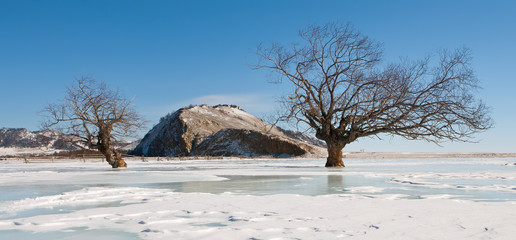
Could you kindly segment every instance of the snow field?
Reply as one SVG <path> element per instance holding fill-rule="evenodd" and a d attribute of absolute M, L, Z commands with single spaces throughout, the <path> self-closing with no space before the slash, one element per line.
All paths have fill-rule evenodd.
<path fill-rule="evenodd" d="M 263 196 L 197 193 L 175 193 L 168 191 L 129 188 L 125 189 L 113 189 L 95 188 L 66 193 L 60 197 L 60 201 L 53 201 L 49 198 L 36 199 L 33 203 L 20 201 L 14 205 L 32 204 L 36 207 L 46 204 L 54 205 L 69 204 L 89 204 L 94 200 L 97 204 L 115 201 L 125 202 L 125 205 L 113 207 L 97 207 L 59 214 L 39 215 L 0 221 L 0 230 L 14 229 L 33 232 L 58 231 L 69 231 L 85 228 L 95 231 L 107 228 L 118 231 L 133 233 L 142 239 L 312 239 L 490 239 L 511 239 L 515 233 L 516 205 L 510 202 L 496 203 L 486 203 L 460 200 L 438 199 L 407 200 L 386 196 L 381 198 L 352 195 L 334 195 L 308 196 L 287 194 Z"/>
<path fill-rule="evenodd" d="M 129 161 L 129 169 L 110 169 L 106 163 L 93 162 L 25 163 L 21 161 L 0 161 L 0 239 L 87 239 L 103 237 L 111 239 L 512 239 L 516 234 L 516 168 L 512 166 L 516 159 L 458 159 L 444 160 L 436 159 L 382 160 L 376 159 L 346 160 L 347 167 L 343 169 L 327 169 L 322 167 L 324 160 L 299 159 L 287 160 L 255 159 L 152 162 Z"/>

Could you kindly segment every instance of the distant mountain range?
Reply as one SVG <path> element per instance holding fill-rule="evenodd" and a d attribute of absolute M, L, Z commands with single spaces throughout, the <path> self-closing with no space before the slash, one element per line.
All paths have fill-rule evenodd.
<path fill-rule="evenodd" d="M 67 135 L 53 130 L 36 131 L 32 132 L 23 128 L 2 128 L 0 131 L 0 156 L 32 155 L 33 154 L 39 155 L 44 154 L 52 154 L 56 152 L 75 150 L 81 149 L 79 147 L 75 146 L 71 143 L 72 136 Z M 126 151 L 131 150 L 136 146 L 137 142 L 123 142 L 119 144 L 119 148 L 126 150 Z"/>
<path fill-rule="evenodd" d="M 0 147 L 19 148 L 42 148 L 51 149 L 70 150 L 75 149 L 69 141 L 70 137 L 59 132 L 50 130 L 32 132 L 26 129 L 22 128 L 10 129 L 2 128 L 0 131 Z"/>
<path fill-rule="evenodd" d="M 56 151 L 64 151 L 77 149 L 69 141 L 70 137 L 59 132 L 50 130 L 32 132 L 23 128 L 2 128 L 0 131 L 0 156 L 10 155 L 33 154 L 46 154 L 53 153 Z"/>

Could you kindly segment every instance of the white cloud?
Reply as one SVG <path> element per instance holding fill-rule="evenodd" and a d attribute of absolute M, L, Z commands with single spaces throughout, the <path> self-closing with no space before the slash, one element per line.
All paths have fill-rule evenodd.
<path fill-rule="evenodd" d="M 169 113 L 176 111 L 177 109 L 191 105 L 197 105 L 206 104 L 211 106 L 221 104 L 236 105 L 248 112 L 254 115 L 260 116 L 268 113 L 274 111 L 276 106 L 275 97 L 264 94 L 259 94 L 251 93 L 247 94 L 241 93 L 242 94 L 237 94 L 217 95 L 219 94 L 201 96 L 171 104 L 169 105 L 162 105 L 149 107 L 142 109 L 142 113 L 147 116 L 152 123 Z"/>
<path fill-rule="evenodd" d="M 200 105 L 201 104 L 214 105 L 223 104 L 236 105 L 247 111 L 251 113 L 260 113 L 272 111 L 274 108 L 275 103 L 273 97 L 260 94 L 232 94 L 228 95 L 209 95 L 197 97 L 187 101 L 181 103 L 178 108 L 194 104 Z"/>

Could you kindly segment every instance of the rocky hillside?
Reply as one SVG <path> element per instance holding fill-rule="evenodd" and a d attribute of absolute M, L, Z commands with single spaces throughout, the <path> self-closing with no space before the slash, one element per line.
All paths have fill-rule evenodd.
<path fill-rule="evenodd" d="M 302 138 L 295 138 L 296 134 L 287 134 L 282 130 L 266 123 L 257 117 L 250 114 L 235 106 L 221 105 L 213 107 L 205 105 L 180 109 L 172 114 L 163 117 L 159 123 L 147 133 L 138 146 L 134 149 L 133 154 L 148 156 L 201 156 L 205 155 L 216 156 L 234 156 L 238 155 L 253 156 L 269 155 L 278 156 L 297 156 L 309 154 L 319 155 L 324 150 L 320 147 L 314 145 Z"/>

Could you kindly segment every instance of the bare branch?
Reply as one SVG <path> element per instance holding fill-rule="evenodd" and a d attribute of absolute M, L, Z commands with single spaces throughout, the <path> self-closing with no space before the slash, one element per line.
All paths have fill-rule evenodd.
<path fill-rule="evenodd" d="M 53 128 L 67 134 L 74 136 L 73 141 L 76 145 L 93 149 L 97 149 L 103 153 L 110 164 L 114 167 L 120 167 L 125 165 L 118 152 L 114 148 L 112 143 L 128 137 L 134 137 L 137 131 L 143 127 L 145 122 L 141 116 L 133 109 L 131 101 L 120 95 L 119 91 L 114 91 L 108 88 L 104 82 L 97 82 L 93 79 L 88 77 L 83 77 L 76 79 L 75 85 L 67 89 L 65 98 L 61 103 L 48 105 L 43 111 L 47 115 L 46 122 L 43 123 L 43 129 Z"/>
<path fill-rule="evenodd" d="M 259 65 L 254 66 L 255 69 L 270 69 L 294 85 L 294 91 L 283 100 L 286 112 L 281 118 L 304 123 L 314 129 L 318 138 L 327 142 L 329 148 L 341 149 L 358 138 L 387 134 L 398 135 L 408 139 L 419 139 L 437 143 L 444 141 L 469 141 L 475 133 L 489 129 L 492 125 L 489 110 L 483 103 L 475 98 L 473 93 L 478 87 L 478 82 L 470 66 L 471 56 L 467 47 L 453 51 L 441 50 L 438 54 L 437 64 L 430 67 L 431 57 L 413 62 L 404 59 L 399 63 L 389 64 L 382 68 L 378 66 L 383 52 L 381 45 L 356 31 L 350 24 L 330 23 L 322 26 L 311 26 L 298 32 L 305 45 L 296 45 L 289 49 L 276 44 L 268 48 L 258 47 L 258 55 L 261 59 Z"/>

